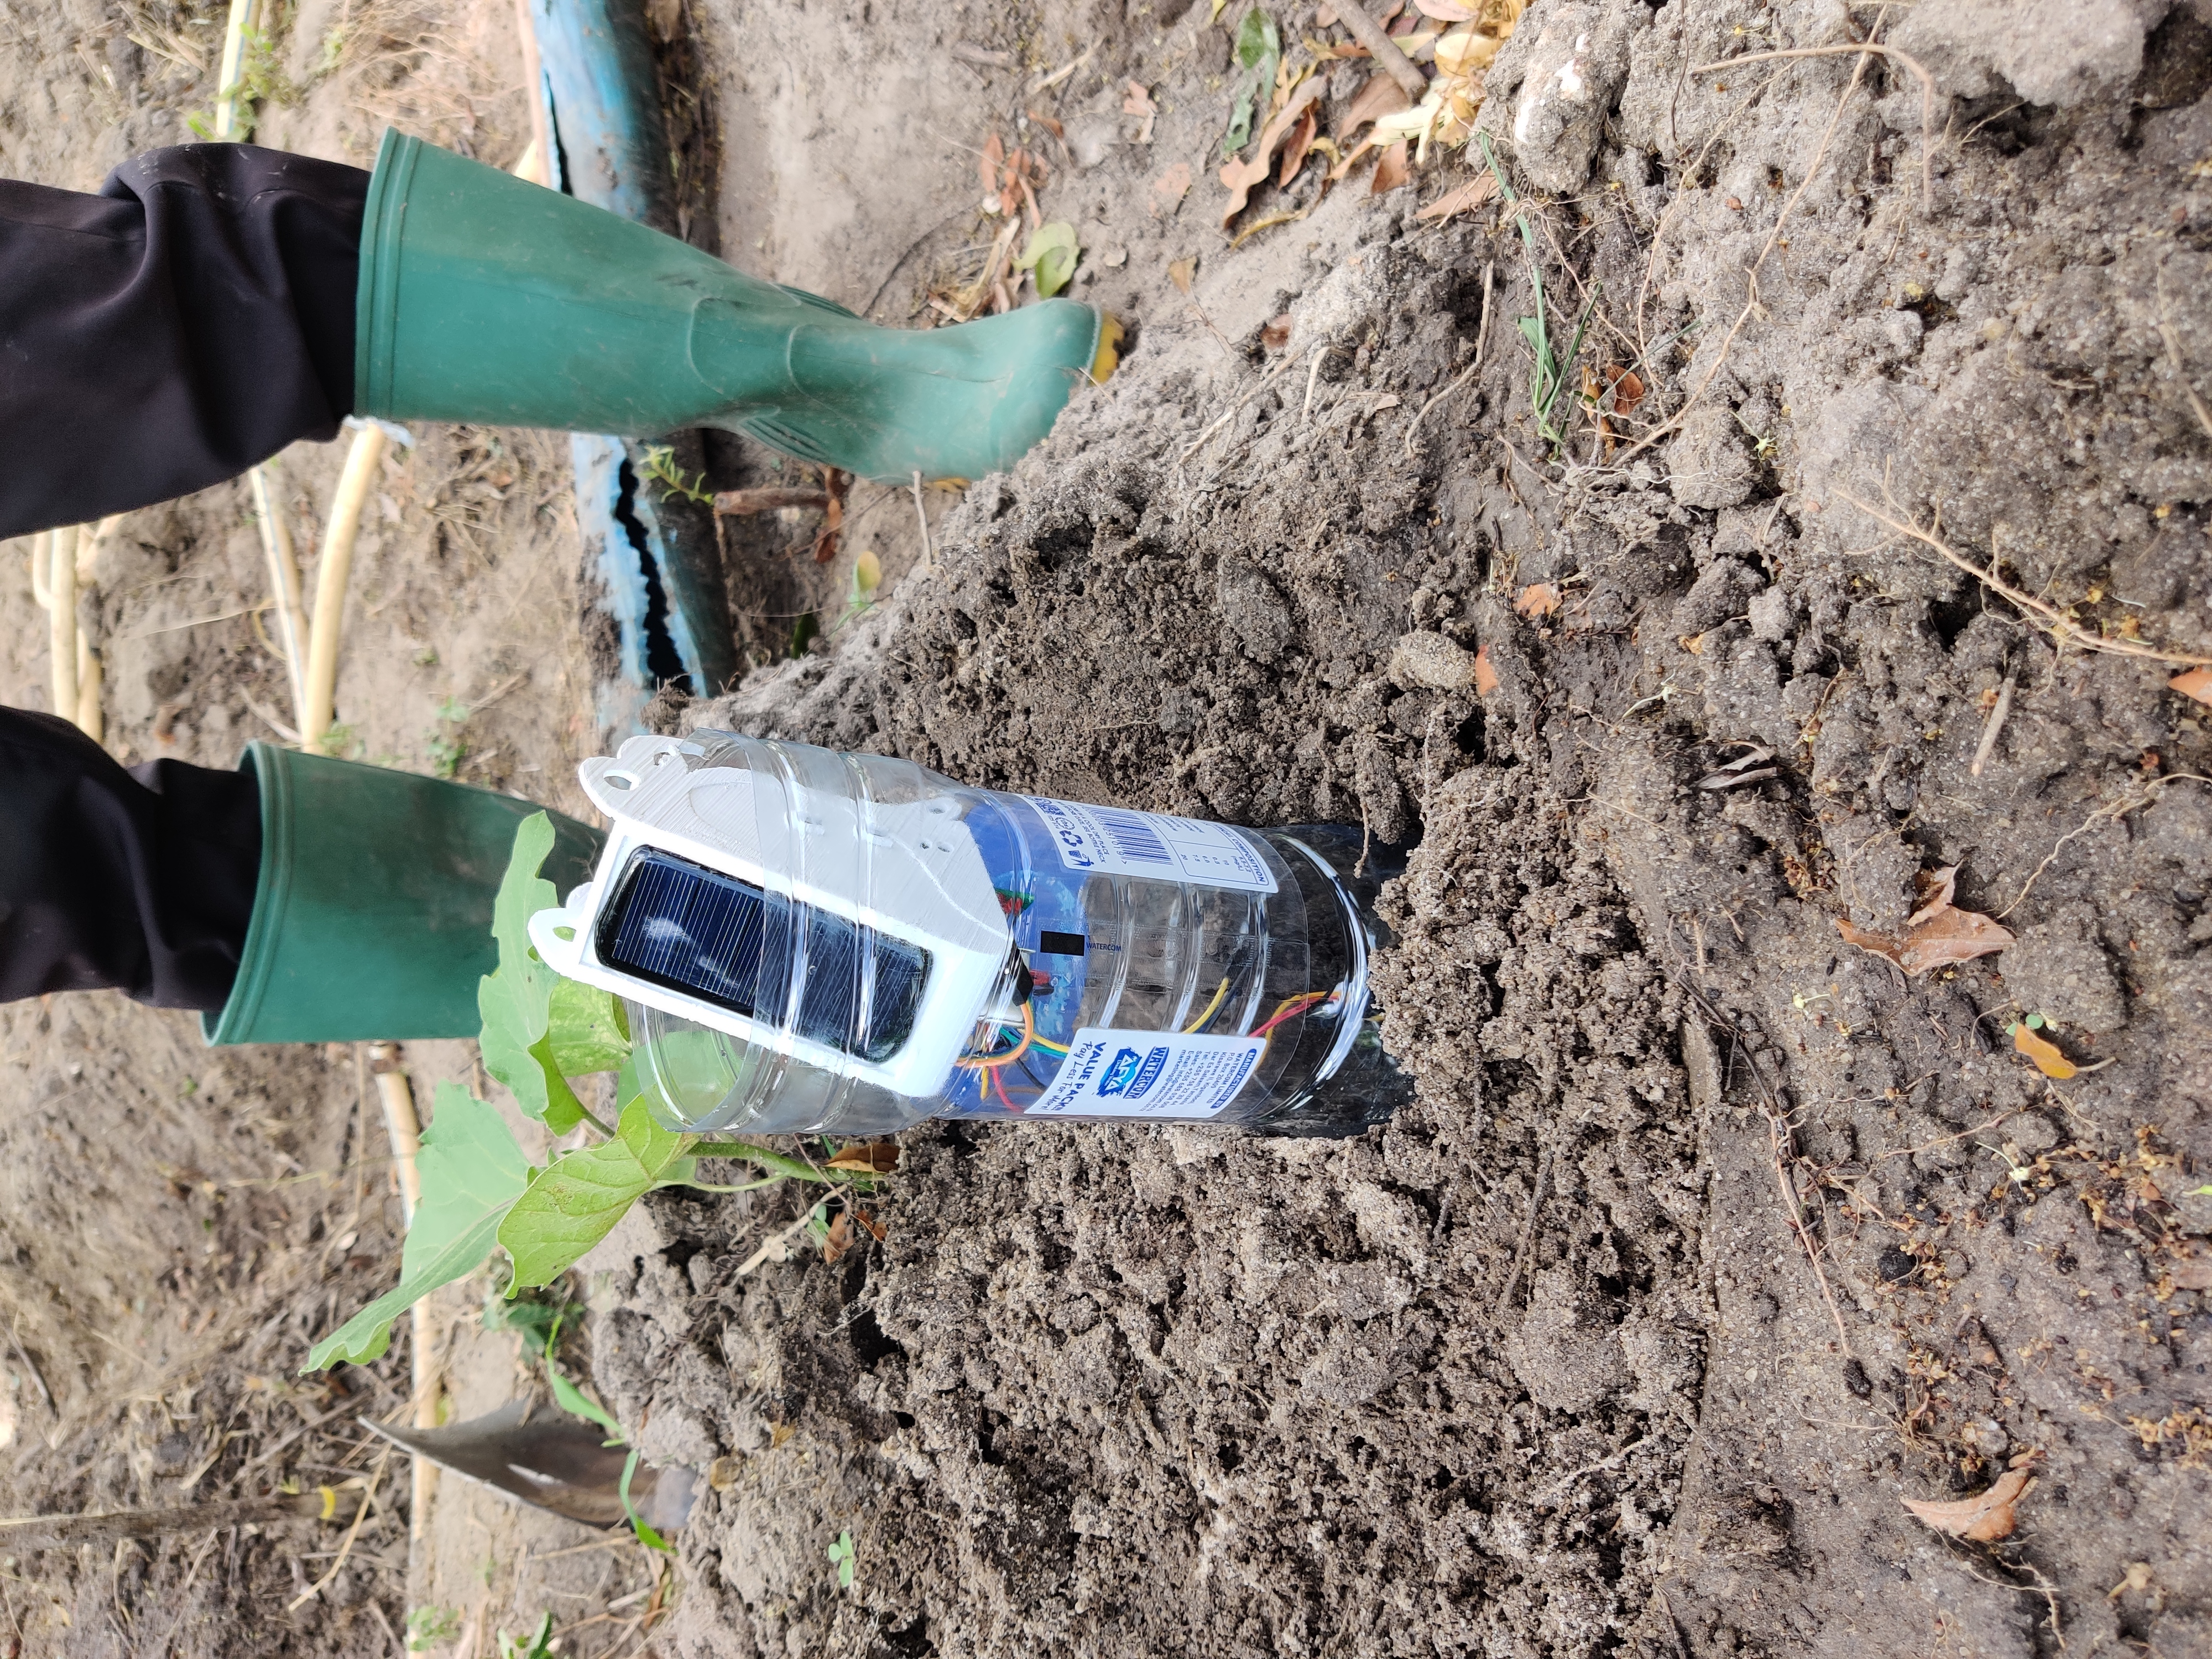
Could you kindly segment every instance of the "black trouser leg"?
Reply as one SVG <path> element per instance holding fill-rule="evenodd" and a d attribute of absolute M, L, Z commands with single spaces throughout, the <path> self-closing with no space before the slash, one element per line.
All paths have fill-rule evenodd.
<path fill-rule="evenodd" d="M 368 173 L 352 167 L 246 145 L 207 143 L 150 150 L 115 169 L 97 196 L 0 179 L 0 538 L 97 518 L 191 493 L 235 476 L 297 439 L 329 440 L 353 406 L 354 306 Z"/>
<path fill-rule="evenodd" d="M 125 769 L 73 726 L 51 715 L 0 708 L 0 1001 L 64 991 L 112 988 L 151 1006 L 218 1011 L 229 995 L 252 911 L 261 846 L 258 793 L 252 772 L 214 771 L 169 760 Z"/>

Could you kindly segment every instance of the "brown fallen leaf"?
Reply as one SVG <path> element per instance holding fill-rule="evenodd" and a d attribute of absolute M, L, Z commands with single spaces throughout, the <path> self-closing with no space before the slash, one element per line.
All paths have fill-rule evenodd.
<path fill-rule="evenodd" d="M 857 1212 L 857 1224 L 863 1228 L 880 1244 L 887 1237 L 889 1228 L 864 1207 Z"/>
<path fill-rule="evenodd" d="M 983 188 L 987 194 L 995 197 L 1000 191 L 1000 173 L 1006 154 L 1003 141 L 994 131 L 987 140 L 979 158 L 978 169 Z"/>
<path fill-rule="evenodd" d="M 2008 1470 L 1981 1495 L 1953 1502 L 1935 1502 L 1903 1499 L 1904 1505 L 1912 1515 L 1941 1533 L 1971 1541 L 1996 1541 L 2009 1536 L 2016 1526 L 2015 1506 L 2034 1483 L 2032 1473 L 2025 1468 Z"/>
<path fill-rule="evenodd" d="M 1274 153 L 1322 93 L 1322 83 L 1317 76 L 1304 82 L 1279 112 L 1270 119 L 1249 158 L 1233 159 L 1220 169 L 1219 179 L 1231 193 L 1220 221 L 1224 230 L 1246 205 L 1251 191 L 1270 176 Z"/>
<path fill-rule="evenodd" d="M 1188 162 L 1177 162 L 1163 172 L 1150 186 L 1148 210 L 1154 218 L 1170 217 L 1173 215 L 1191 187 L 1194 175 Z"/>
<path fill-rule="evenodd" d="M 1499 676 L 1488 658 L 1487 645 L 1484 644 L 1477 651 L 1474 662 L 1473 684 L 1479 696 L 1486 697 L 1498 689 L 1500 684 Z"/>
<path fill-rule="evenodd" d="M 1267 350 L 1279 351 L 1288 344 L 1292 331 L 1292 319 L 1287 312 L 1273 319 L 1261 328 L 1261 336 L 1262 344 Z"/>
<path fill-rule="evenodd" d="M 1537 583 L 1523 587 L 1514 601 L 1513 610 L 1525 617 L 1534 618 L 1553 615 L 1559 610 L 1562 601 L 1559 589 L 1553 584 Z"/>
<path fill-rule="evenodd" d="M 896 1143 L 887 1139 L 871 1142 L 852 1142 L 842 1146 L 825 1166 L 831 1170 L 873 1174 L 890 1174 L 898 1168 L 902 1152 Z"/>
<path fill-rule="evenodd" d="M 1052 134 L 1054 139 L 1065 144 L 1064 125 L 1058 119 L 1035 110 L 1029 110 L 1025 112 L 1028 118 Z"/>
<path fill-rule="evenodd" d="M 2199 667 L 2176 676 L 2168 682 L 2169 688 L 2201 702 L 2212 706 L 2212 668 Z"/>
<path fill-rule="evenodd" d="M 1705 636 L 1703 633 L 1695 635 L 1680 636 L 1678 642 L 1685 651 L 1692 655 L 1702 655 Z"/>
<path fill-rule="evenodd" d="M 853 1242 L 850 1212 L 841 1211 L 830 1222 L 823 1242 L 823 1252 L 825 1261 L 834 1263 L 850 1249 Z"/>
<path fill-rule="evenodd" d="M 1630 415 L 1646 394 L 1647 388 L 1641 377 L 1632 371 L 1613 365 L 1607 365 L 1604 373 L 1613 392 L 1613 415 L 1623 416 Z"/>
<path fill-rule="evenodd" d="M 1915 872 L 1916 892 L 1921 905 L 1907 920 L 1908 928 L 1922 925 L 1951 907 L 1956 886 L 1957 866 Z"/>
<path fill-rule="evenodd" d="M 1185 258 L 1170 262 L 1167 268 L 1169 276 L 1174 286 L 1188 298 L 1192 294 L 1196 263 L 1194 258 Z"/>
<path fill-rule="evenodd" d="M 1492 199 L 1497 193 L 1496 176 L 1486 172 L 1468 183 L 1438 198 L 1419 211 L 1416 216 L 1421 220 L 1447 221 L 1461 213 L 1473 211 Z"/>
<path fill-rule="evenodd" d="M 1382 151 L 1370 187 L 1370 196 L 1382 195 L 1409 182 L 1411 167 L 1409 142 L 1401 138 Z"/>
<path fill-rule="evenodd" d="M 1131 79 L 1127 83 L 1121 109 L 1124 113 L 1141 118 L 1141 125 L 1134 141 L 1147 145 L 1152 142 L 1153 127 L 1159 108 L 1143 83 Z"/>
<path fill-rule="evenodd" d="M 1279 188 L 1287 187 L 1297 176 L 1312 149 L 1317 131 L 1318 104 L 1310 104 L 1294 125 L 1282 149 L 1276 181 Z"/>
<path fill-rule="evenodd" d="M 2078 1069 L 2057 1047 L 2022 1023 L 2014 1029 L 2014 1039 L 2016 1050 L 2029 1058 L 2043 1074 L 2056 1080 L 2066 1080 L 2076 1075 Z"/>
<path fill-rule="evenodd" d="M 1354 97 L 1346 112 L 1342 128 L 1336 135 L 1340 143 L 1348 142 L 1359 127 L 1388 115 L 1410 108 L 1412 102 L 1402 88 L 1387 72 L 1374 75 Z"/>
<path fill-rule="evenodd" d="M 1837 918 L 1839 930 L 1848 943 L 1892 960 L 1909 975 L 1917 975 L 1940 967 L 2001 951 L 2014 942 L 2014 936 L 1989 917 L 1978 913 L 1946 908 L 1917 927 L 1909 927 L 1903 935 L 1888 935 L 1859 928 L 1844 918 Z"/>

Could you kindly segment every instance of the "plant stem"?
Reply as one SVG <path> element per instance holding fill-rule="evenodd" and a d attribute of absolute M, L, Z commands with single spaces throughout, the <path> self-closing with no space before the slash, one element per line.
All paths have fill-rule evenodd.
<path fill-rule="evenodd" d="M 835 1177 L 827 1176 L 805 1162 L 751 1143 L 738 1141 L 702 1141 L 690 1149 L 692 1156 L 721 1158 L 750 1161 L 781 1176 L 831 1185 L 838 1184 Z"/>

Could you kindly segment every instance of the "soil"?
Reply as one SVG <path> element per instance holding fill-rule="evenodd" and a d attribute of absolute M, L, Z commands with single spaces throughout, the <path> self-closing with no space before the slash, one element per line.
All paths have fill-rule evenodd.
<path fill-rule="evenodd" d="M 1360 1139 L 1284 1143 L 1190 1129 L 929 1127 L 908 1133 L 880 1247 L 735 1271 L 796 1210 L 790 1193 L 647 1200 L 587 1263 L 591 1376 L 653 1457 L 706 1475 L 654 1651 L 671 1655 L 1637 1654 L 2212 1652 L 2212 737 L 2169 665 L 2057 636 L 2212 655 L 2212 12 L 2149 0 L 2118 9 L 1538 1 L 1489 75 L 1482 125 L 1516 181 L 1556 340 L 1588 309 L 1591 385 L 1632 368 L 1647 392 L 1599 432 L 1578 380 L 1540 431 L 1522 320 L 1539 310 L 1517 216 L 1495 200 L 1440 225 L 1417 210 L 1478 175 L 1449 150 L 1397 191 L 1263 187 L 1243 222 L 1310 210 L 1236 245 L 1218 227 L 1233 9 L 876 3 L 848 9 L 692 0 L 654 7 L 695 241 L 890 323 L 915 323 L 983 257 L 975 155 L 988 135 L 1036 145 L 1085 252 L 1076 289 L 1131 325 L 1123 366 L 1011 473 L 933 496 L 926 557 L 907 491 L 862 487 L 836 562 L 812 565 L 806 523 L 731 525 L 732 603 L 758 671 L 727 696 L 653 716 L 908 756 L 968 781 L 1258 823 L 1335 820 L 1415 850 L 1386 899 L 1385 1034 L 1419 1098 Z M 176 1018 L 87 998 L 8 1012 L 10 1314 L 62 1405 L 49 1424 L 17 1369 L 11 1510 L 175 1502 L 158 1437 L 239 1430 L 198 1494 L 330 1407 L 287 1377 L 311 1333 L 388 1279 L 396 1227 L 348 1054 L 206 1054 Z M 563 804 L 592 729 L 559 447 L 522 435 L 424 432 L 410 458 L 341 692 L 370 752 L 428 767 L 420 731 L 463 736 L 489 781 Z M 131 629 L 253 603 L 262 586 L 241 486 L 134 519 L 145 572 L 103 579 L 113 744 L 222 763 L 282 679 L 242 619 L 125 643 Z M 421 1595 L 389 1522 L 355 1603 L 288 1616 L 289 1544 L 171 1540 L 144 1565 L 46 1553 L 4 1580 L 27 1651 L 140 1651 L 151 1620 L 204 1607 L 181 1651 L 369 1650 Z M 505 161 L 521 147 L 512 73 L 486 45 L 471 130 L 422 113 L 461 82 L 436 45 L 362 59 L 269 131 L 357 160 L 369 82 L 418 129 Z M 1996 918 L 2009 945 L 1911 975 L 1842 931 L 1896 935 L 1950 867 L 1957 910 Z M 95 165 L 40 111 L 0 151 L 18 174 L 82 185 L 151 132 L 113 125 Z M 1966 1498 L 2027 1475 L 2008 1536 L 1950 1537 L 1900 1503 Z M 885 597 L 787 660 L 799 613 L 836 623 L 860 550 L 883 555 Z M 1878 24 L 1899 57 L 1715 60 L 1853 38 Z M 391 1410 L 407 1388 L 404 1346 L 341 1382 Z M 8 695 L 41 707 L 42 650 L 27 629 L 8 647 Z M 478 533 L 457 542 L 434 511 L 484 466 Z M 2030 1016 L 2078 1070 L 2048 1078 L 2014 1043 Z M 331 1177 L 164 1198 L 182 1164 L 221 1180 Z M 763 482 L 769 458 L 716 441 L 716 484 Z M 514 1579 L 481 1602 L 473 1640 L 540 1591 Z M 1364 65 L 1330 70 L 1322 130 L 1338 131 Z M 454 731 L 435 699 L 485 697 L 519 671 L 529 678 Z M 499 39 L 493 8 L 450 19 L 436 40 Z M 1591 110 L 1545 103 L 1571 52 Z M 1121 103 L 1133 78 L 1160 106 L 1147 143 Z M 473 1068 L 425 1044 L 417 1083 Z M 208 1306 L 219 1323 L 190 1350 L 174 1320 Z M 336 461 L 291 458 L 313 501 Z M 76 64 L 58 21 L 38 50 Z"/>

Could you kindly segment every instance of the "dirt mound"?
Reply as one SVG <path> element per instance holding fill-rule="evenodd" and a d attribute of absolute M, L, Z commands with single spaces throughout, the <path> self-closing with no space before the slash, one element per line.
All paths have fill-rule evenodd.
<path fill-rule="evenodd" d="M 936 564 L 823 655 L 763 673 L 692 720 L 909 755 L 967 780 L 1262 823 L 1327 817 L 1422 842 L 1395 895 L 1382 994 L 1419 1103 L 1358 1143 L 1282 1146 L 1179 1130 L 918 1131 L 879 1254 L 729 1276 L 786 1202 L 655 1203 L 624 1239 L 596 1373 L 666 1455 L 712 1466 L 715 1494 L 689 1533 L 677 1652 L 1031 1653 L 2051 1651 L 2130 1640 L 2191 1652 L 2208 1638 L 2205 1198 L 2212 742 L 2161 663 L 2079 643 L 2207 653 L 2205 511 L 2212 496 L 2206 27 L 2188 8 L 2051 25 L 2030 50 L 2009 8 L 1923 7 L 1890 57 L 1782 57 L 1704 73 L 1719 58 L 1843 39 L 1835 14 L 1808 5 L 1538 7 L 1489 78 L 1498 137 L 1582 27 L 1607 107 L 1586 165 L 1565 126 L 1525 125 L 1516 174 L 1552 181 L 1530 219 L 1553 328 L 1589 307 L 1593 387 L 1557 447 L 1538 428 L 1520 319 L 1538 308 L 1512 216 L 1435 228 L 1346 190 L 1237 252 L 1208 240 L 1206 184 L 1164 237 L 1146 200 L 1162 163 L 1218 143 L 1219 39 L 1195 13 L 1158 40 L 1109 33 L 1102 51 L 1188 123 L 1083 175 L 1107 247 L 1210 247 L 1193 295 L 1133 277 L 1128 362 L 1009 478 L 984 481 L 938 529 Z M 1979 1492 L 2011 1466 L 2033 1473 L 2008 1538 L 1949 1538 L 1899 1503 Z M 1995 956 L 1902 946 L 1998 926 L 2015 941 Z M 2008 1035 L 2023 1025 L 2077 1069 L 2045 1077 Z M 825 1549 L 848 1530 L 858 1574 L 841 1593 Z"/>

